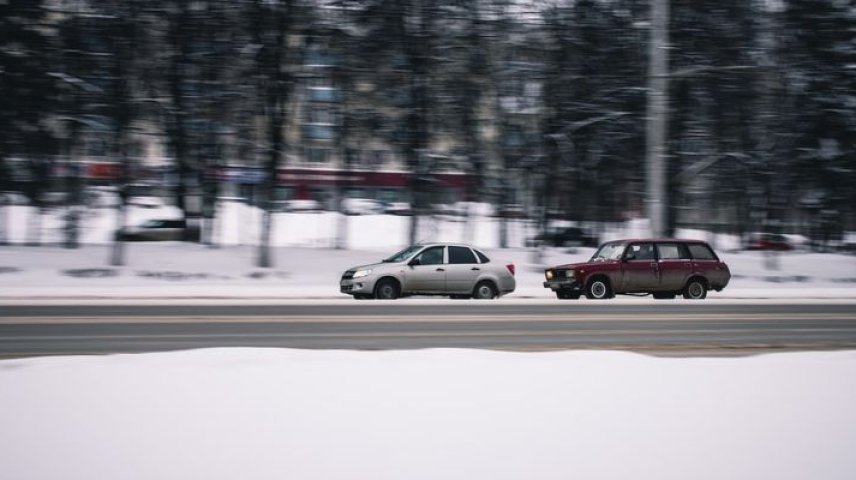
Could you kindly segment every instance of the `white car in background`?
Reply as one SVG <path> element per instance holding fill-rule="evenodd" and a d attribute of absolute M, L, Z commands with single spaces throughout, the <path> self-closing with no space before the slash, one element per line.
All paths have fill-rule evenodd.
<path fill-rule="evenodd" d="M 342 212 L 348 215 L 367 215 L 384 213 L 384 205 L 377 200 L 365 198 L 347 198 L 342 200 Z"/>
<path fill-rule="evenodd" d="M 318 201 L 310 199 L 294 199 L 292 200 L 288 200 L 281 203 L 280 207 L 282 211 L 298 213 L 303 212 L 315 213 L 323 211 L 322 205 Z"/>
<path fill-rule="evenodd" d="M 514 263 L 492 261 L 483 252 L 468 245 L 431 243 L 424 245 L 413 245 L 378 263 L 351 268 L 345 271 L 340 280 L 340 292 L 351 295 L 357 299 L 393 299 L 409 295 L 446 295 L 457 298 L 493 299 L 514 291 L 516 286 Z"/>

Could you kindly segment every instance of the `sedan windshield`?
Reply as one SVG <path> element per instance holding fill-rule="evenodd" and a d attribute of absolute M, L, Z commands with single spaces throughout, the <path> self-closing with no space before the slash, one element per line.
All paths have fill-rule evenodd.
<path fill-rule="evenodd" d="M 591 259 L 591 261 L 606 260 L 616 260 L 620 258 L 625 248 L 625 244 L 620 242 L 615 242 L 613 243 L 607 243 L 600 247 Z"/>
<path fill-rule="evenodd" d="M 392 256 L 383 260 L 384 263 L 395 263 L 402 262 L 410 258 L 416 253 L 424 247 L 421 245 L 412 245 L 399 252 Z"/>

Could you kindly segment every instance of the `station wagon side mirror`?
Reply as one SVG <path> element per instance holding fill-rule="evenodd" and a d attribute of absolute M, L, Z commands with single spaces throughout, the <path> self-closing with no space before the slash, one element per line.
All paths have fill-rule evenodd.
<path fill-rule="evenodd" d="M 624 257 L 624 261 L 634 260 L 636 258 L 634 253 L 632 252 L 628 252 Z"/>

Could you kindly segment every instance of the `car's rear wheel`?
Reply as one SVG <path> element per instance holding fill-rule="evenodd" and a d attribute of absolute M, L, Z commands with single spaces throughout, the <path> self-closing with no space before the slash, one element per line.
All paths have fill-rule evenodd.
<path fill-rule="evenodd" d="M 400 294 L 400 288 L 397 282 L 391 279 L 380 280 L 375 288 L 375 298 L 382 300 L 393 300 L 398 298 Z"/>
<path fill-rule="evenodd" d="M 498 295 L 497 289 L 495 287 L 491 282 L 486 281 L 482 281 L 477 284 L 474 289 L 473 294 L 473 298 L 478 299 L 495 299 Z"/>
<path fill-rule="evenodd" d="M 696 278 L 692 278 L 687 284 L 684 290 L 683 295 L 684 299 L 699 300 L 706 298 L 707 290 L 706 285 L 702 279 Z"/>
<path fill-rule="evenodd" d="M 580 293 L 567 290 L 558 290 L 555 292 L 558 299 L 571 299 L 575 300 L 580 298 Z"/>
<path fill-rule="evenodd" d="M 607 299 L 612 297 L 612 291 L 608 279 L 601 277 L 591 279 L 586 288 L 586 297 L 590 299 L 599 299 L 597 300 Z"/>

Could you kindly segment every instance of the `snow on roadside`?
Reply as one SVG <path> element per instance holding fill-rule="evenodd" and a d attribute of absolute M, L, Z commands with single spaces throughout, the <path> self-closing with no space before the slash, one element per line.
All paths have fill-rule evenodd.
<path fill-rule="evenodd" d="M 344 218 L 336 213 L 276 213 L 273 239 L 275 268 L 254 268 L 260 210 L 238 202 L 221 202 L 215 229 L 220 248 L 173 242 L 142 242 L 126 244 L 126 266 L 109 267 L 109 241 L 115 220 L 111 209 L 90 209 L 83 218 L 81 249 L 67 250 L 57 246 L 62 240 L 61 210 L 44 216 L 42 241 L 54 246 L 26 247 L 17 245 L 0 247 L 0 298 L 36 296 L 177 297 L 273 297 L 288 298 L 311 297 L 341 298 L 337 282 L 346 268 L 377 262 L 406 244 L 410 218 L 390 215 L 346 216 L 348 250 L 334 250 L 337 224 Z M 710 298 L 729 298 L 856 297 L 856 256 L 795 251 L 772 256 L 763 252 L 745 252 L 723 248 L 717 252 L 731 266 L 733 282 L 722 293 L 712 293 Z M 539 258 L 534 251 L 522 248 L 531 226 L 523 221 L 509 222 L 509 241 L 518 248 L 498 249 L 498 226 L 494 217 L 475 216 L 467 227 L 461 216 L 423 217 L 421 230 L 427 240 L 471 243 L 485 250 L 492 259 L 516 263 L 518 287 L 512 297 L 552 298 L 553 294 L 542 287 L 544 267 L 588 260 L 594 250 L 589 248 L 544 250 Z M 26 240 L 27 221 L 34 212 L 30 207 L 10 206 L 11 241 L 21 244 Z M 153 218 L 174 218 L 180 213 L 172 207 L 129 208 L 129 225 Z M 647 221 L 638 220 L 604 233 L 607 237 L 646 236 Z M 727 246 L 733 240 L 720 235 L 716 242 Z M 687 231 L 681 234 L 695 238 L 705 232 Z"/>
<path fill-rule="evenodd" d="M 673 359 L 614 352 L 517 353 L 463 350 L 364 352 L 269 349 L 214 349 L 152 354 L 0 360 L 0 470 L 5 478 L 17 480 L 119 478 L 130 480 L 205 478 L 209 480 L 278 478 L 324 480 L 363 478 L 375 480 L 496 479 L 599 479 L 655 478 L 661 480 L 754 478 L 848 480 L 856 477 L 856 352 L 776 354 L 742 358 Z"/>

